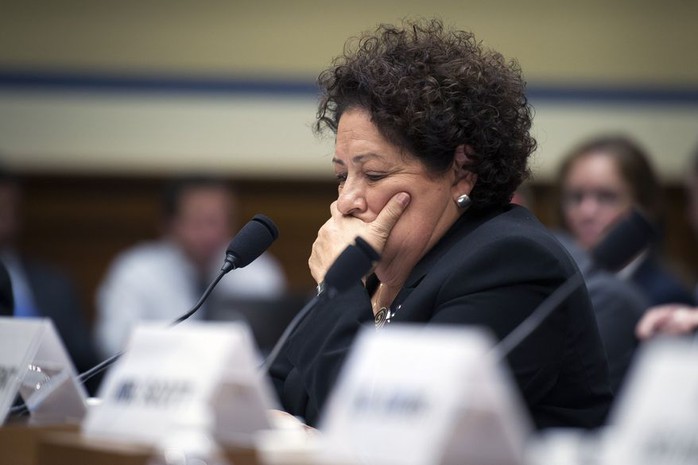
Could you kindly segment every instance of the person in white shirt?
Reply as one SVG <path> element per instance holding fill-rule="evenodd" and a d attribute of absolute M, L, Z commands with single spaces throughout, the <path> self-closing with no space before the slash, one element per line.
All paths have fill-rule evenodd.
<path fill-rule="evenodd" d="M 166 190 L 163 207 L 165 235 L 158 240 L 137 245 L 119 255 L 111 265 L 97 293 L 97 317 L 95 322 L 96 342 L 102 356 L 108 357 L 124 349 L 131 331 L 137 323 L 144 321 L 173 321 L 191 308 L 219 271 L 224 259 L 226 246 L 233 235 L 234 227 L 235 197 L 229 185 L 219 178 L 183 178 L 174 182 Z M 280 297 L 286 290 L 285 278 L 279 263 L 270 255 L 266 253 L 249 265 L 226 275 L 213 292 L 211 299 L 239 298 L 246 299 Z M 203 318 L 205 306 L 191 318 Z"/>

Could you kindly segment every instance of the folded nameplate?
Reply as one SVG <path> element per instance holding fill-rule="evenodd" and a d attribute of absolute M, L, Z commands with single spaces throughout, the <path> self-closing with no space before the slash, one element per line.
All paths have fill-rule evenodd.
<path fill-rule="evenodd" d="M 610 415 L 601 464 L 663 465 L 698 464 L 698 345 L 690 340 L 676 339 L 666 339 L 646 343 L 637 354 L 634 364 Z"/>
<path fill-rule="evenodd" d="M 361 332 L 342 372 L 336 388 L 330 398 L 320 425 L 326 439 L 325 450 L 329 460 L 363 463 L 398 463 L 402 465 L 452 464 L 517 465 L 523 462 L 525 443 L 532 428 L 519 394 L 509 374 L 498 364 L 492 351 L 493 341 L 486 333 L 475 329 L 392 324 L 377 333 L 372 327 Z"/>
<path fill-rule="evenodd" d="M 192 430 L 198 428 L 215 432 L 216 424 L 233 424 L 241 429 L 225 432 L 239 439 L 251 441 L 251 435 L 258 429 L 268 427 L 266 410 L 274 406 L 268 389 L 264 389 L 256 368 L 258 362 L 250 330 L 245 323 L 190 322 L 186 325 L 165 328 L 160 325 L 141 325 L 135 329 L 124 354 L 104 379 L 99 394 L 102 401 L 99 407 L 90 411 L 83 425 L 83 432 L 86 436 L 126 440 L 156 445 L 181 429 Z M 244 408 L 216 402 L 220 389 L 236 382 L 240 390 L 246 393 Z M 215 413 L 218 408 L 228 414 L 239 416 L 236 422 L 227 422 Z M 242 399 L 228 396 L 222 400 L 233 402 Z"/>
<path fill-rule="evenodd" d="M 84 387 L 78 382 L 75 369 L 50 319 L 42 318 L 21 319 L 0 317 L 0 424 L 4 421 L 18 392 L 31 416 L 29 420 L 33 423 L 50 423 L 79 422 L 86 414 L 86 401 L 87 397 Z"/>

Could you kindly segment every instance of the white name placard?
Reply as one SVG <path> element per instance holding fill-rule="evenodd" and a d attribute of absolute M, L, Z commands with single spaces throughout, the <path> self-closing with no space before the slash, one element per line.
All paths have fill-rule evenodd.
<path fill-rule="evenodd" d="M 35 423 L 74 421 L 80 421 L 86 413 L 86 393 L 82 385 L 78 383 L 74 367 L 50 319 L 45 318 L 29 319 L 19 319 L 7 317 L 0 317 L 0 423 L 5 421 L 15 397 L 19 393 L 31 415 L 31 421 Z"/>
<path fill-rule="evenodd" d="M 602 462 L 609 465 L 622 463 L 638 465 L 685 465 L 698 463 L 698 343 L 686 340 L 661 340 L 643 346 L 625 384 L 626 389 L 617 400 L 609 421 L 610 425 Z"/>
<path fill-rule="evenodd" d="M 331 458 L 349 462 L 411 465 L 458 464 L 470 463 L 503 465 L 521 463 L 531 426 L 512 382 L 496 363 L 491 350 L 494 341 L 485 333 L 471 328 L 421 327 L 395 324 L 380 331 L 369 327 L 361 332 L 342 372 L 336 389 L 329 400 L 319 428 L 325 433 L 326 452 Z"/>
<path fill-rule="evenodd" d="M 134 330 L 125 353 L 106 376 L 99 392 L 102 403 L 98 408 L 90 411 L 83 425 L 83 432 L 86 436 L 119 439 L 154 444 L 163 440 L 179 428 L 214 428 L 220 424 L 230 424 L 212 413 L 221 410 L 237 416 L 234 429 L 229 434 L 242 441 L 256 430 L 267 427 L 266 410 L 274 406 L 269 391 L 262 386 L 263 381 L 257 373 L 255 351 L 249 328 L 243 323 L 189 322 L 185 325 L 164 328 L 160 325 L 141 325 Z M 220 396 L 221 386 L 235 386 L 232 394 Z M 235 408 L 234 404 L 244 402 L 244 408 Z"/>

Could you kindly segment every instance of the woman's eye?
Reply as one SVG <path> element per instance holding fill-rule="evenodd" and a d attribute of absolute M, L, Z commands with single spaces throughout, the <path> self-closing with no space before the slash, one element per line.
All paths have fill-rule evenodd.
<path fill-rule="evenodd" d="M 385 178 L 387 175 L 383 173 L 367 173 L 366 176 L 369 180 L 370 181 L 378 181 Z"/>
<path fill-rule="evenodd" d="M 345 173 L 336 173 L 336 179 L 340 184 L 345 182 L 347 177 L 347 174 Z"/>

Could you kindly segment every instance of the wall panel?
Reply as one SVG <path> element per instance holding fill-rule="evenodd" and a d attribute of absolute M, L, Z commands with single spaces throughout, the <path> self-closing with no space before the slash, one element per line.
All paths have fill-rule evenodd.
<path fill-rule="evenodd" d="M 161 177 L 45 175 L 25 176 L 25 230 L 21 245 L 26 253 L 55 263 L 68 271 L 77 280 L 89 319 L 93 317 L 94 293 L 109 263 L 118 252 L 140 241 L 157 237 L 159 230 L 159 195 L 166 178 Z M 289 280 L 292 291 L 300 293 L 311 292 L 315 285 L 308 271 L 307 260 L 318 229 L 329 216 L 329 205 L 336 197 L 335 182 L 312 180 L 257 179 L 233 179 L 238 188 L 241 202 L 240 217 L 243 222 L 257 213 L 268 214 L 280 228 L 280 237 L 269 250 L 280 260 Z M 698 244 L 684 216 L 685 200 L 681 186 L 671 185 L 666 188 L 668 214 L 666 228 L 665 254 L 668 261 L 692 284 L 698 276 Z M 533 186 L 535 212 L 545 224 L 555 228 L 555 192 L 550 184 L 540 183 Z"/>

